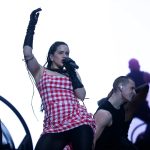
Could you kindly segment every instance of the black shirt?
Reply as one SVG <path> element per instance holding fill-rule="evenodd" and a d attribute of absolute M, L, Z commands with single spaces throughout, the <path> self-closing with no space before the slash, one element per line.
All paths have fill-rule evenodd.
<path fill-rule="evenodd" d="M 125 114 L 123 106 L 118 109 L 114 108 L 112 104 L 106 99 L 103 99 L 103 100 L 99 102 L 99 106 L 97 110 L 97 111 L 101 109 L 109 111 L 111 113 L 113 121 L 111 126 L 105 128 L 100 136 L 97 141 L 95 146 L 95 150 L 118 150 L 120 149 L 121 141 L 122 129 L 124 122 L 125 118 Z"/>

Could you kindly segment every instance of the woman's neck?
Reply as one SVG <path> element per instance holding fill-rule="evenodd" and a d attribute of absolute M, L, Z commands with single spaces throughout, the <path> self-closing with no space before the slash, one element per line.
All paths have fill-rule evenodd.
<path fill-rule="evenodd" d="M 66 75 L 67 71 L 62 67 L 58 68 L 50 68 L 50 70 L 58 73 Z"/>

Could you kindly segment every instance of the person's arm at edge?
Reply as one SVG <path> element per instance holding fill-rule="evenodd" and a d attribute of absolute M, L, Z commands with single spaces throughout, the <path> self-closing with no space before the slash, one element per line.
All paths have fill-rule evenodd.
<path fill-rule="evenodd" d="M 27 65 L 27 67 L 35 79 L 36 77 L 37 79 L 37 75 L 40 71 L 40 68 L 42 68 L 38 62 L 37 61 L 32 52 L 33 46 L 33 40 L 35 27 L 37 23 L 39 15 L 39 12 L 43 9 L 39 8 L 34 10 L 33 10 L 31 14 L 30 13 L 30 18 L 29 23 L 27 29 L 27 30 L 24 41 L 23 45 L 23 49 L 24 59 Z"/>
<path fill-rule="evenodd" d="M 106 127 L 111 125 L 112 123 L 112 116 L 109 111 L 104 110 L 100 109 L 102 110 L 98 110 L 95 114 L 94 117 L 96 125 L 96 129 L 94 137 L 94 142 L 93 140 L 94 148 L 96 143 L 96 142 L 101 135 L 103 131 L 105 128 Z"/>
<path fill-rule="evenodd" d="M 36 58 L 35 57 L 32 52 L 32 48 L 29 46 L 27 45 L 23 47 L 23 52 L 25 61 L 27 65 L 27 67 L 31 73 L 34 78 L 37 78 L 37 76 L 39 73 L 42 67 L 38 62 Z"/>

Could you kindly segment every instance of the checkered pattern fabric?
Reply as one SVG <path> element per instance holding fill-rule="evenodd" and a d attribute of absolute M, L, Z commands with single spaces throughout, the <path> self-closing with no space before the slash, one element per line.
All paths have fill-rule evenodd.
<path fill-rule="evenodd" d="M 68 77 L 64 76 L 55 75 L 51 75 L 47 74 L 46 69 L 45 69 L 42 77 L 39 82 L 37 86 L 41 97 L 44 110 L 44 114 L 43 133 L 57 133 L 69 130 L 82 125 L 85 124 L 90 125 L 94 130 L 95 128 L 95 122 L 92 114 L 87 112 L 87 110 L 85 106 L 80 104 L 77 98 L 74 94 L 73 89 L 71 82 Z"/>

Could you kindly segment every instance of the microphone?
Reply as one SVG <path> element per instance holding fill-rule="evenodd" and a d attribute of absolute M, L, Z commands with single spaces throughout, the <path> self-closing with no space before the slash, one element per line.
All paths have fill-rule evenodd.
<path fill-rule="evenodd" d="M 76 69 L 80 68 L 79 67 L 75 62 L 71 62 L 69 63 L 70 65 L 71 66 Z"/>
<path fill-rule="evenodd" d="M 70 58 L 66 58 L 63 60 L 64 66 L 69 66 L 75 69 L 78 69 L 80 67 L 74 62 L 76 61 L 74 61 Z"/>

